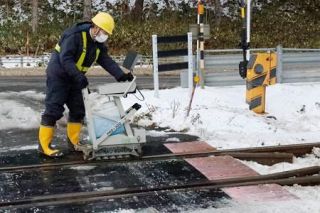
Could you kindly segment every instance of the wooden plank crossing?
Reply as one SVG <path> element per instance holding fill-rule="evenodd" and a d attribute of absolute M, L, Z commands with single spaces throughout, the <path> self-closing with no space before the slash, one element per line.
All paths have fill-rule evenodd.
<path fill-rule="evenodd" d="M 237 178 L 251 176 L 258 176 L 259 174 L 255 171 L 234 158 L 230 156 L 219 156 L 215 157 L 206 157 L 189 159 L 185 160 L 194 167 L 204 175 L 210 180 L 226 179 L 231 178 Z"/>
<path fill-rule="evenodd" d="M 185 160 L 210 180 L 217 180 L 233 178 L 239 178 L 253 176 L 260 176 L 257 172 L 245 165 L 238 160 L 230 156 L 224 156 L 206 157 L 190 158 Z M 233 199 L 241 202 L 264 201 L 270 201 L 293 200 L 298 198 L 290 193 L 285 189 L 281 186 L 277 184 L 264 184 L 260 185 L 244 186 L 237 187 L 233 187 L 223 188 L 222 190 Z M 167 144 L 164 145 L 174 153 L 181 153 L 187 150 L 208 151 L 209 144 L 204 144 L 206 142 L 197 143 L 189 143 Z M 211 150 L 216 150 L 213 146 Z M 201 150 L 202 147 L 205 150 Z"/>
<path fill-rule="evenodd" d="M 200 152 L 204 152 L 215 151 L 216 149 L 208 144 L 208 143 L 201 141 L 193 141 L 191 142 L 173 143 L 165 143 L 164 145 L 173 153 L 183 153 Z"/>
<path fill-rule="evenodd" d="M 223 191 L 227 194 L 233 199 L 242 202 L 256 202 L 277 201 L 285 201 L 298 199 L 299 198 L 290 193 L 285 189 L 281 186 L 277 184 L 262 184 L 264 185 L 243 186 L 239 187 L 235 187 L 223 188 Z"/>

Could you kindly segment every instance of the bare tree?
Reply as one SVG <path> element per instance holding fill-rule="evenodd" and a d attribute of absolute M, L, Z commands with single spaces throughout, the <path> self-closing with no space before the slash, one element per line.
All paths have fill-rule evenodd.
<path fill-rule="evenodd" d="M 129 5 L 129 0 L 123 0 L 121 6 L 121 12 L 120 10 L 121 14 L 121 18 L 122 18 L 126 17 L 129 13 L 130 12 Z"/>
<path fill-rule="evenodd" d="M 216 25 L 219 26 L 220 26 L 222 14 L 222 9 L 221 0 L 215 0 L 215 9 Z"/>
<path fill-rule="evenodd" d="M 132 10 L 133 17 L 136 19 L 137 19 L 141 20 L 143 16 L 143 10 L 144 0 L 136 0 L 134 6 Z"/>
<path fill-rule="evenodd" d="M 222 8 L 223 10 L 221 0 L 209 0 L 208 3 L 208 4 L 214 8 L 214 14 L 216 26 L 219 27 L 220 25 L 222 14 Z"/>
<path fill-rule="evenodd" d="M 13 8 L 11 7 L 12 5 L 11 4 L 13 3 L 8 0 L 5 0 L 5 4 L 6 12 L 7 17 L 10 17 L 10 8 Z"/>
<path fill-rule="evenodd" d="M 83 19 L 87 21 L 91 19 L 92 15 L 91 9 L 92 3 L 92 1 L 90 0 L 84 0 L 83 15 Z"/>
<path fill-rule="evenodd" d="M 37 30 L 38 26 L 38 0 L 32 0 L 32 31 L 34 34 Z"/>
<path fill-rule="evenodd" d="M 171 7 L 170 6 L 169 0 L 164 0 L 167 8 Z"/>

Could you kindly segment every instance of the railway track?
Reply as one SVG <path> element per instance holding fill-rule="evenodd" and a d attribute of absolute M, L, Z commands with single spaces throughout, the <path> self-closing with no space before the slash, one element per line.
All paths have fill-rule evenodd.
<path fill-rule="evenodd" d="M 127 161 L 133 162 L 165 160 L 182 159 L 202 157 L 228 155 L 241 160 L 248 160 L 255 161 L 262 164 L 271 165 L 281 162 L 292 162 L 293 156 L 301 156 L 310 153 L 314 147 L 320 147 L 320 143 L 305 143 L 307 144 L 302 144 L 271 146 L 262 147 L 244 148 L 234 149 L 218 150 L 202 152 L 182 153 L 175 153 L 152 155 L 143 156 L 139 158 L 131 158 L 109 159 L 97 160 L 93 161 L 79 160 L 75 160 L 69 159 L 68 161 L 60 162 L 45 163 L 22 165 L 6 166 L 4 163 L 0 168 L 0 172 L 8 171 L 21 170 L 37 169 L 39 168 L 43 169 L 50 168 L 67 166 L 86 165 L 95 165 L 103 163 L 128 162 Z"/>
<path fill-rule="evenodd" d="M 268 184 L 291 185 L 297 184 L 304 185 L 315 185 L 320 184 L 320 166 L 314 166 L 305 168 L 265 175 L 244 177 L 240 178 L 231 178 L 212 181 L 208 180 L 201 181 L 178 185 L 165 185 L 154 187 L 143 187 L 121 188 L 110 190 L 94 191 L 84 192 L 68 193 L 49 195 L 36 196 L 18 200 L 0 202 L 0 209 L 41 207 L 42 206 L 48 206 L 89 202 L 100 200 L 112 199 L 142 196 L 147 196 L 151 194 L 160 194 L 164 192 L 173 191 L 178 192 L 190 190 L 212 190 L 230 187 L 251 186 L 249 185 Z"/>
<path fill-rule="evenodd" d="M 101 202 L 104 203 L 111 200 L 122 199 L 134 199 L 137 197 L 143 198 L 174 193 L 194 193 L 212 191 L 218 191 L 224 188 L 266 184 L 291 185 L 297 184 L 302 185 L 316 185 L 320 184 L 320 166 L 314 166 L 266 175 L 255 175 L 238 178 L 229 178 L 214 180 L 190 178 L 185 181 L 171 182 L 173 181 L 162 182 L 160 181 L 153 185 L 137 185 L 133 184 L 119 186 L 114 188 L 99 188 L 91 190 L 70 190 L 55 191 L 49 190 L 50 193 L 38 193 L 22 196 L 14 197 L 15 191 L 15 185 L 10 188 L 4 190 L 3 193 L 8 192 L 14 192 L 12 199 L 4 194 L 3 198 L 0 202 L 0 210 L 21 210 L 36 208 L 41 208 L 80 205 L 87 203 Z M 113 163 L 123 163 L 127 166 L 132 163 L 137 162 L 149 161 L 158 165 L 161 162 L 166 162 L 172 164 L 173 160 L 180 160 L 180 162 L 187 158 L 228 155 L 238 159 L 253 160 L 267 164 L 271 164 L 284 161 L 289 162 L 295 156 L 301 156 L 311 152 L 314 147 L 320 147 L 320 143 L 311 143 L 307 144 L 300 144 L 277 146 L 247 148 L 220 150 L 202 152 L 148 155 L 142 157 L 138 159 L 111 159 L 95 161 L 75 160 L 70 159 L 66 162 L 59 162 L 6 166 L 4 161 L 0 170 L 2 176 L 2 180 L 6 182 L 7 178 L 12 177 L 19 178 L 21 175 L 27 177 L 31 174 L 40 174 L 44 175 L 41 180 L 45 181 L 49 178 L 53 171 L 61 171 L 59 167 L 65 167 L 69 169 L 74 166 L 85 165 L 95 166 L 110 165 L 113 167 L 106 167 L 96 175 L 102 174 L 114 167 Z M 17 189 L 24 189 L 28 181 L 33 181 L 32 177 L 26 179 L 20 178 L 18 182 L 12 182 L 17 185 Z M 59 183 L 52 180 L 53 185 Z M 46 187 L 48 182 L 41 185 Z M 62 174 L 71 174 L 67 172 Z"/>

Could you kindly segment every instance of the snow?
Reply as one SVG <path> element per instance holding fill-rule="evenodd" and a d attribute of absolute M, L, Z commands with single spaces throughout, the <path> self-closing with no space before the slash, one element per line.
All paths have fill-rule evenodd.
<path fill-rule="evenodd" d="M 83 165 L 81 166 L 75 166 L 71 167 L 71 169 L 76 170 L 81 170 L 79 171 L 84 170 L 91 170 L 97 167 L 95 166 L 87 166 Z"/>
<path fill-rule="evenodd" d="M 50 58 L 50 54 L 43 54 L 45 55 L 40 55 L 36 57 L 30 56 L 11 55 L 9 56 L 0 56 L 0 68 L 22 68 L 20 67 L 26 68 L 45 67 L 48 63 Z M 146 58 L 141 58 L 137 65 L 135 65 L 135 68 L 151 68 L 150 61 L 146 60 L 148 58 L 144 56 L 141 57 L 145 57 Z M 123 56 L 112 56 L 110 57 L 114 58 L 117 63 L 121 64 L 123 60 Z M 98 66 L 91 66 L 94 67 L 100 67 Z"/>
<path fill-rule="evenodd" d="M 116 212 L 117 213 L 135 213 L 137 212 L 131 209 L 127 210 L 123 210 L 121 209 L 117 211 L 114 211 L 114 213 Z"/>
<path fill-rule="evenodd" d="M 313 150 L 313 154 L 317 157 L 320 158 L 320 148 L 314 148 Z"/>
<path fill-rule="evenodd" d="M 159 131 L 152 130 L 148 131 L 148 135 L 155 137 L 167 137 L 167 133 L 163 131 Z"/>
<path fill-rule="evenodd" d="M 39 126 L 40 118 L 40 113 L 36 111 L 21 100 L 25 98 L 28 99 L 32 99 L 38 101 L 42 100 L 44 98 L 44 94 L 33 91 L 25 91 L 23 92 L 0 92 L 0 130 L 3 129 L 19 128 L 26 129 L 30 129 Z"/>
<path fill-rule="evenodd" d="M 295 158 L 293 159 L 293 163 L 279 163 L 272 166 L 268 166 L 259 164 L 255 162 L 242 161 L 243 163 L 262 174 L 267 174 L 289 170 L 298 169 L 305 167 L 316 166 L 320 166 L 320 159 L 317 155 L 319 148 L 314 148 L 313 153 L 307 155 L 302 157 Z"/>
<path fill-rule="evenodd" d="M 0 129 L 15 128 L 28 128 L 37 125 L 38 121 L 37 117 L 34 117 L 37 113 L 31 109 L 31 108 L 15 102 L 16 101 L 5 100 L 5 103 L 0 103 L 0 108 L 1 112 L 0 117 L 1 121 L 0 125 Z M 11 107 L 14 106 L 14 108 Z"/>
<path fill-rule="evenodd" d="M 175 137 L 170 137 L 172 138 L 167 138 L 166 141 L 169 142 L 175 142 L 173 141 L 178 142 L 180 141 L 180 139 Z"/>
<path fill-rule="evenodd" d="M 21 151 L 30 150 L 34 150 L 38 148 L 38 145 L 27 145 L 25 146 L 18 146 L 10 147 L 9 149 L 5 147 L 1 147 L 0 149 L 0 153 L 7 153 L 9 151 L 17 151 L 17 150 Z"/>
<path fill-rule="evenodd" d="M 79 7 L 82 3 L 81 1 L 77 1 L 69 0 L 60 1 L 48 0 L 48 2 L 51 7 L 55 7 L 56 10 L 61 11 L 67 14 L 73 13 L 77 7 Z M 117 9 L 116 4 L 122 3 L 122 0 L 92 0 L 92 11 L 107 11 L 112 13 L 112 11 Z M 15 5 L 12 9 L 14 13 L 19 19 L 21 21 L 28 20 L 28 13 L 26 12 L 26 8 L 22 5 L 21 1 L 15 1 Z M 165 7 L 165 2 L 161 0 L 144 0 L 144 7 L 147 7 L 152 4 L 157 4 L 159 11 Z M 173 9 L 177 9 L 179 5 L 183 2 L 192 6 L 194 5 L 194 2 L 186 0 L 176 0 L 174 1 L 170 1 L 170 4 Z M 0 24 L 7 20 L 11 20 L 11 18 L 5 16 L 5 9 L 0 7 Z M 135 3 L 135 0 L 128 0 L 128 4 L 130 9 L 132 9 Z M 76 10 L 77 13 L 80 13 L 80 10 Z M 111 4 L 113 7 L 109 8 Z"/>
<path fill-rule="evenodd" d="M 220 148 L 236 148 L 254 146 L 315 142 L 320 138 L 320 106 L 319 108 L 320 96 L 319 83 L 311 84 L 278 84 L 267 88 L 266 109 L 267 113 L 263 115 L 258 115 L 253 112 L 248 110 L 248 106 L 245 102 L 245 86 L 217 87 L 208 87 L 204 90 L 197 88 L 189 117 L 186 117 L 186 109 L 188 105 L 189 98 L 187 89 L 178 88 L 163 90 L 160 91 L 160 98 L 155 98 L 153 91 L 142 91 L 146 99 L 144 102 L 139 101 L 133 96 L 123 100 L 126 107 L 130 106 L 136 102 L 141 104 L 142 108 L 137 115 L 140 119 L 139 124 L 145 124 L 155 123 L 159 126 L 165 128 L 169 128 L 177 131 L 188 130 L 188 133 L 197 135 L 215 147 Z"/>
<path fill-rule="evenodd" d="M 308 196 L 309 199 L 297 200 L 294 202 L 290 201 L 272 202 L 267 202 L 259 203 L 261 202 L 254 203 L 250 203 L 250 205 L 247 203 L 237 203 L 230 200 L 229 205 L 220 207 L 217 209 L 200 209 L 191 212 L 198 213 L 226 213 L 224 212 L 231 213 L 237 213 L 241 212 L 250 213 L 281 213 L 285 212 L 296 213 L 316 213 L 320 212 L 319 201 L 319 197 L 314 197 Z M 303 186 L 301 192 L 306 192 Z M 313 188 L 310 187 L 310 191 L 314 191 Z"/>
<path fill-rule="evenodd" d="M 109 7 L 108 9 L 106 3 L 107 2 L 112 5 L 114 5 L 120 2 L 119 0 L 93 0 L 92 3 L 94 9 L 98 11 L 100 10 L 104 11 L 108 11 Z M 144 0 L 144 7 L 148 6 L 152 4 L 157 4 L 157 6 L 159 10 L 164 8 L 166 5 L 165 6 L 165 1 L 153 0 Z M 172 8 L 173 7 L 175 10 L 178 6 L 178 5 L 182 3 L 183 2 L 188 5 L 193 6 L 194 4 L 194 2 L 186 0 L 174 0 L 176 1 L 171 1 L 169 2 Z M 129 5 L 128 3 L 130 9 L 134 8 L 135 0 L 128 0 Z"/>
<path fill-rule="evenodd" d="M 12 151 L 21 150 L 19 151 L 24 150 L 33 150 L 38 148 L 38 145 L 28 145 L 26 146 L 12 147 L 8 150 L 11 151 Z"/>
<path fill-rule="evenodd" d="M 0 57 L 0 68 L 21 68 L 19 67 L 28 68 L 32 68 L 46 65 L 48 63 L 50 55 L 42 55 L 37 57 L 13 55 L 11 56 Z"/>
<path fill-rule="evenodd" d="M 278 84 L 267 88 L 266 108 L 267 114 L 258 115 L 248 109 L 248 105 L 245 102 L 245 86 L 217 87 L 208 87 L 204 89 L 197 88 L 194 97 L 190 116 L 186 118 L 186 111 L 189 101 L 188 89 L 179 88 L 160 90 L 160 98 L 155 98 L 153 90 L 143 90 L 142 92 L 145 97 L 145 101 L 139 101 L 132 95 L 122 100 L 125 109 L 137 102 L 143 106 L 136 115 L 137 124 L 148 126 L 154 124 L 164 129 L 180 131 L 199 136 L 201 140 L 207 141 L 211 145 L 219 149 L 301 143 L 318 142 L 320 138 L 320 83 L 301 83 L 297 84 Z M 193 212 L 293 212 L 320 212 L 320 186 L 310 187 L 292 186 L 294 187 L 284 187 L 301 199 L 295 202 L 257 203 L 244 204 L 231 201 L 228 205 L 217 209 L 201 209 Z M 40 111 L 20 102 L 19 98 L 28 98 L 35 100 L 43 100 L 44 94 L 32 91 L 18 93 L 8 92 L 0 94 L 0 129 L 21 128 L 37 128 L 40 120 Z M 266 174 L 311 166 L 320 166 L 320 149 L 314 149 L 312 153 L 302 157 L 294 158 L 294 163 L 281 163 L 271 166 L 266 166 L 253 162 L 241 161 L 261 174 Z M 92 93 L 96 98 L 97 106 L 102 106 L 108 100 L 104 97 L 99 97 L 96 93 Z M 154 136 L 164 136 L 167 132 L 149 131 L 148 134 Z M 166 136 L 171 141 L 179 141 L 172 137 Z M 81 170 L 90 168 L 78 167 L 73 169 Z M 18 98 L 9 98 L 14 96 Z"/>

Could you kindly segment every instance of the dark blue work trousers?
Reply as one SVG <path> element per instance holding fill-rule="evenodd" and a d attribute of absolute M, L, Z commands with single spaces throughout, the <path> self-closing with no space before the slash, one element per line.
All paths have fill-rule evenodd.
<path fill-rule="evenodd" d="M 47 77 L 46 86 L 45 110 L 42 116 L 41 124 L 47 126 L 54 126 L 57 120 L 58 120 L 63 116 L 64 108 L 65 103 L 69 110 L 69 115 L 68 122 L 82 122 L 85 115 L 85 111 L 83 99 L 81 90 L 76 83 L 73 83 L 64 79 L 60 79 Z"/>

